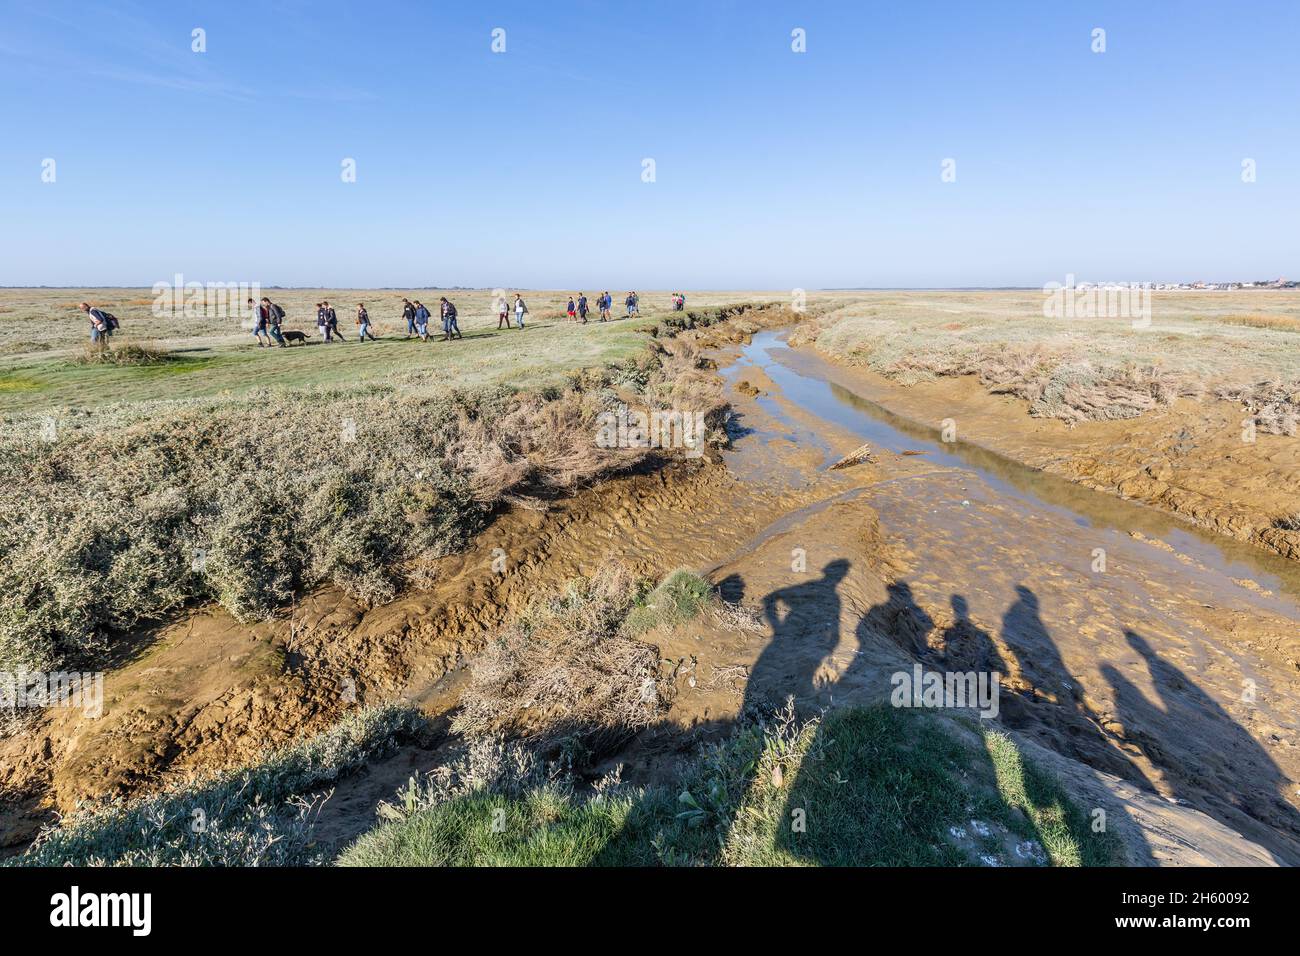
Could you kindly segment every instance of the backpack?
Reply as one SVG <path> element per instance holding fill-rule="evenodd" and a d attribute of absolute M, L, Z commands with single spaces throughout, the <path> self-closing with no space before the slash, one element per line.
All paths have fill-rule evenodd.
<path fill-rule="evenodd" d="M 110 332 L 117 330 L 120 326 L 119 320 L 112 314 L 104 310 L 100 309 L 98 311 L 103 320 L 105 326 L 105 330 Z"/>
<path fill-rule="evenodd" d="M 285 317 L 286 313 L 284 309 L 279 305 L 271 302 L 271 309 L 274 321 L 277 323 Z"/>

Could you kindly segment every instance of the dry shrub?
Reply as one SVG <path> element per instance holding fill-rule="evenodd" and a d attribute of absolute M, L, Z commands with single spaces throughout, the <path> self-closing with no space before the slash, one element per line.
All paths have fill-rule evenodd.
<path fill-rule="evenodd" d="M 1159 368 L 1128 363 L 1119 365 L 1099 365 L 1089 361 L 1070 361 L 1066 356 L 1036 343 L 1026 345 L 1001 343 L 974 345 L 955 343 L 949 347 L 932 346 L 908 351 L 883 369 L 887 375 L 906 384 L 939 376 L 976 375 L 989 393 L 1014 395 L 1029 402 L 1033 417 L 1054 418 L 1073 424 L 1085 421 L 1130 419 L 1186 394 L 1195 394 L 1198 384 L 1173 377 Z"/>
<path fill-rule="evenodd" d="M 1030 400 L 1030 412 L 1032 416 L 1056 418 L 1072 423 L 1093 420 L 1115 420 L 1130 419 L 1159 406 L 1168 404 L 1178 397 L 1179 389 L 1159 370 L 1149 366 L 1098 367 L 1087 361 L 1058 365 L 1045 377 L 1027 382 L 1015 391 Z"/>
<path fill-rule="evenodd" d="M 161 615 L 194 599 L 216 599 L 242 621 L 272 615 L 299 589 L 332 581 L 367 604 L 389 600 L 413 575 L 426 582 L 431 560 L 460 549 L 485 526 L 493 506 L 511 492 L 555 494 L 640 462 L 648 450 L 598 447 L 597 416 L 616 402 L 607 375 L 591 372 L 543 395 L 494 389 L 463 393 L 432 386 L 375 386 L 307 392 L 257 391 L 242 397 L 110 406 L 90 414 L 64 413 L 54 421 L 56 440 L 49 442 L 44 415 L 10 416 L 0 423 L 0 669 L 100 662 L 110 633 Z M 659 389 L 674 392 L 671 375 L 693 371 L 677 365 L 649 373 Z"/>
<path fill-rule="evenodd" d="M 470 683 L 461 695 L 461 709 L 452 728 L 473 737 L 501 735 L 527 741 L 543 751 L 567 750 L 570 754 L 602 754 L 623 743 L 630 735 L 654 722 L 665 712 L 672 695 L 671 684 L 660 677 L 658 650 L 626 635 L 622 624 L 636 597 L 635 581 L 621 566 L 606 566 L 590 579 L 571 582 L 562 594 L 537 602 L 496 636 L 470 666 Z"/>
<path fill-rule="evenodd" d="M 69 360 L 70 365 L 108 365 L 121 367 L 162 365 L 169 360 L 169 353 L 157 347 L 147 345 L 129 344 L 115 347 L 101 339 L 102 343 L 86 342 L 79 353 Z"/>
<path fill-rule="evenodd" d="M 1300 431 L 1300 380 L 1287 383 L 1279 381 L 1266 381 L 1245 385 L 1229 385 L 1221 386 L 1215 390 L 1215 395 L 1222 399 L 1238 402 L 1243 405 L 1252 416 L 1258 429 L 1266 433 L 1295 437 Z"/>

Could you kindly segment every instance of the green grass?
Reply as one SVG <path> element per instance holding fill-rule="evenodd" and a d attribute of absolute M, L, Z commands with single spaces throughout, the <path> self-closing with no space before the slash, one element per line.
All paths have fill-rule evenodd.
<path fill-rule="evenodd" d="M 12 374 L 0 375 L 0 392 L 6 395 L 7 399 L 13 397 L 14 393 L 33 391 L 38 391 L 45 387 L 43 383 L 32 379 Z"/>
<path fill-rule="evenodd" d="M 670 628 L 695 617 L 709 600 L 712 594 L 712 585 L 704 578 L 690 570 L 678 569 L 666 576 L 661 583 L 647 593 L 628 616 L 626 625 L 628 633 L 637 635 L 655 628 Z"/>
<path fill-rule="evenodd" d="M 410 383 L 475 387 L 557 385 L 571 370 L 624 361 L 642 349 L 647 331 L 669 316 L 667 293 L 642 292 L 641 317 L 581 325 L 557 317 L 568 293 L 525 290 L 530 313 L 524 330 L 498 329 L 489 290 L 449 290 L 445 292 L 458 306 L 464 338 L 453 343 L 408 341 L 399 318 L 401 293 L 395 291 L 263 290 L 288 311 L 284 327 L 307 332 L 309 345 L 260 350 L 238 318 L 203 319 L 152 313 L 149 290 L 32 290 L 0 289 L 0 383 L 14 376 L 33 387 L 4 389 L 7 413 L 40 411 L 58 407 L 91 408 L 111 403 L 226 397 L 239 400 L 263 388 L 292 390 Z M 121 329 L 112 339 L 115 348 L 138 342 L 169 352 L 173 359 L 150 373 L 141 368 L 83 367 L 70 363 L 87 345 L 87 322 L 74 304 L 83 299 L 103 305 L 122 319 Z M 333 301 L 347 342 L 325 345 L 318 340 L 314 323 L 315 301 Z M 379 342 L 357 343 L 353 314 L 357 300 L 365 301 L 376 326 Z M 729 305 L 752 300 L 744 293 L 702 293 L 691 296 L 691 308 Z M 414 294 L 433 304 L 443 292 L 422 289 Z M 201 368 L 203 375 L 184 374 Z"/>
<path fill-rule="evenodd" d="M 507 383 L 541 386 L 559 384 L 571 369 L 603 365 L 626 360 L 644 348 L 644 329 L 654 323 L 647 320 L 593 326 L 526 327 L 523 332 L 468 332 L 463 340 L 448 343 L 389 337 L 376 342 L 297 346 L 284 349 L 259 349 L 250 341 L 173 354 L 169 361 L 153 366 L 79 366 L 58 355 L 25 358 L 20 368 L 0 379 L 19 383 L 12 392 L 7 388 L 7 412 L 36 411 L 54 406 L 87 407 L 123 402 L 226 397 L 237 400 L 259 389 L 296 390 L 381 383 L 416 384 L 438 381 L 464 388 L 490 387 Z"/>
<path fill-rule="evenodd" d="M 1112 837 L 1094 834 L 1054 781 L 1024 762 L 1009 737 L 970 733 L 937 716 L 882 707 L 842 710 L 803 724 L 781 721 L 762 729 L 743 725 L 724 743 L 695 758 L 675 786 L 616 790 L 591 797 L 554 781 L 515 794 L 482 787 L 449 799 L 407 806 L 399 820 L 381 825 L 346 850 L 337 861 L 345 866 L 590 866 L 594 865 L 865 866 L 979 865 L 981 854 L 1007 859 L 1011 845 L 1037 839 L 1053 865 L 1103 865 L 1117 861 L 1118 847 Z M 989 826 L 989 837 L 964 843 L 952 838 L 951 827 L 970 828 L 972 819 Z"/>

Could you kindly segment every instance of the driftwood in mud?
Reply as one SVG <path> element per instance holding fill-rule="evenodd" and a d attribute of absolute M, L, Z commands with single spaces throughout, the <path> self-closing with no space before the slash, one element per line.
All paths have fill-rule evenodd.
<path fill-rule="evenodd" d="M 831 470 L 838 470 L 864 463 L 875 463 L 876 459 L 869 444 L 864 444 L 842 458 L 831 466 Z"/>

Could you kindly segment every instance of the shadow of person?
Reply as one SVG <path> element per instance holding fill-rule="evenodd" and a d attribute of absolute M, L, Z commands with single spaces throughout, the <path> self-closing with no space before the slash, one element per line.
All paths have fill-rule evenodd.
<path fill-rule="evenodd" d="M 962 595 L 954 594 L 949 597 L 955 621 L 942 632 L 939 657 L 945 667 L 951 670 L 970 670 L 994 672 L 1004 677 L 1008 674 L 1007 664 L 989 633 L 974 623 L 970 616 L 968 602 Z"/>
<path fill-rule="evenodd" d="M 1124 631 L 1127 642 L 1143 658 L 1158 700 L 1154 703 L 1116 668 L 1107 664 L 1100 670 L 1113 690 L 1118 719 L 1126 741 L 1136 746 L 1162 773 L 1175 798 L 1187 802 L 1235 830 L 1243 831 L 1242 814 L 1263 825 L 1262 832 L 1247 834 L 1293 864 L 1300 863 L 1300 813 L 1281 796 L 1290 782 L 1265 749 L 1234 718 L 1187 674 L 1158 654 L 1144 637 L 1131 630 Z M 1283 839 L 1270 841 L 1269 836 L 1280 832 Z"/>
<path fill-rule="evenodd" d="M 1013 660 L 1002 659 L 1010 674 L 1016 668 L 1022 691 L 1004 695 L 1002 710 L 1005 723 L 1040 743 L 1047 749 L 1130 782 L 1146 790 L 1155 790 L 1146 775 L 1131 759 L 1114 746 L 1099 717 L 1088 704 L 1085 686 L 1066 666 L 1058 646 L 1044 622 L 1038 597 L 1028 586 L 1018 585 L 1015 589 L 1017 597 L 1002 618 L 1001 641 Z M 1129 842 L 1131 863 L 1138 865 L 1155 861 L 1149 843 L 1139 826 L 1134 823 Z"/>
<path fill-rule="evenodd" d="M 882 637 L 891 641 L 911 656 L 920 659 L 933 658 L 926 638 L 935 627 L 934 621 L 917 603 L 911 588 L 907 582 L 899 580 L 888 584 L 886 599 L 870 608 L 860 620 L 855 631 L 855 636 L 858 646 L 857 660 L 869 659 L 872 645 Z"/>
<path fill-rule="evenodd" d="M 796 706 L 805 708 L 818 697 L 817 674 L 823 663 L 839 643 L 841 606 L 839 587 L 851 565 L 847 559 L 836 559 L 824 565 L 820 578 L 769 592 L 762 601 L 762 613 L 773 634 L 754 664 L 746 688 L 741 714 L 760 716 L 769 713 L 788 698 L 793 698 Z"/>

